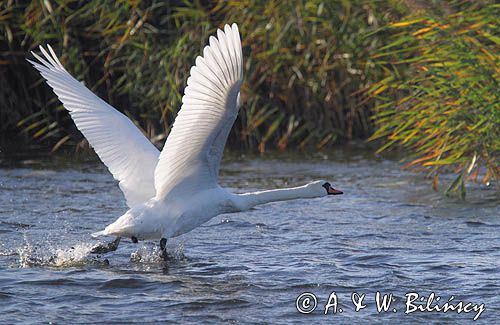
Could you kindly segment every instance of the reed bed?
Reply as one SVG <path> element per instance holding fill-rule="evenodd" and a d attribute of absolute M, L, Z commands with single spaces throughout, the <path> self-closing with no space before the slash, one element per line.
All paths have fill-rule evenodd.
<path fill-rule="evenodd" d="M 381 71 L 375 69 L 370 57 L 374 50 L 384 44 L 385 34 L 366 39 L 366 34 L 401 16 L 406 7 L 399 1 L 206 1 L 105 1 L 45 0 L 23 1 L 9 0 L 0 4 L 0 70 L 0 103 L 3 123 L 0 129 L 3 134 L 21 131 L 25 141 L 50 145 L 53 150 L 85 142 L 54 95 L 25 61 L 25 57 L 40 44 L 50 43 L 61 57 L 61 61 L 71 73 L 115 107 L 131 117 L 157 145 L 161 145 L 167 135 L 179 108 L 189 69 L 207 42 L 208 37 L 226 22 L 238 22 L 243 40 L 245 60 L 245 82 L 242 88 L 242 110 L 230 137 L 229 146 L 248 150 L 285 149 L 290 147 L 319 148 L 350 139 L 368 137 L 373 131 L 370 119 L 372 100 L 364 100 L 356 93 L 381 77 Z"/>
<path fill-rule="evenodd" d="M 35 143 L 54 151 L 64 148 L 88 148 L 88 145 L 50 89 L 24 59 L 39 45 L 50 43 L 68 70 L 104 99 L 131 118 L 159 148 L 163 143 L 179 109 L 189 70 L 210 36 L 225 23 L 238 22 L 242 36 L 245 65 L 245 80 L 242 87 L 242 109 L 229 138 L 228 147 L 263 152 L 270 149 L 311 148 L 318 150 L 352 139 L 378 140 L 381 145 L 379 152 L 394 148 L 405 148 L 407 166 L 426 172 L 433 178 L 433 187 L 438 189 L 440 173 L 452 171 L 458 175 L 445 191 L 465 197 L 465 181 L 479 179 L 486 184 L 498 179 L 499 128 L 498 83 L 498 29 L 499 5 L 492 1 L 466 1 L 452 0 L 444 2 L 401 0 L 328 1 L 312 0 L 227 1 L 55 0 L 9 0 L 0 2 L 0 143 L 15 143 L 14 139 L 30 144 Z"/>
<path fill-rule="evenodd" d="M 378 152 L 395 147 L 404 148 L 408 154 L 406 167 L 412 167 L 425 172 L 432 177 L 434 189 L 439 188 L 439 173 L 453 171 L 458 177 L 446 187 L 445 193 L 465 197 L 465 184 L 467 180 L 479 180 L 488 185 L 493 179 L 498 185 L 499 177 L 498 155 L 500 151 L 500 127 L 499 84 L 500 80 L 498 22 L 500 15 L 500 5 L 488 2 L 449 1 L 451 12 L 443 16 L 424 13 L 407 17 L 403 20 L 389 24 L 384 30 L 392 30 L 389 44 L 382 47 L 372 57 L 376 64 L 386 70 L 386 76 L 369 89 L 370 96 L 380 100 L 375 116 L 376 130 L 370 139 L 383 138 L 385 143 Z"/>

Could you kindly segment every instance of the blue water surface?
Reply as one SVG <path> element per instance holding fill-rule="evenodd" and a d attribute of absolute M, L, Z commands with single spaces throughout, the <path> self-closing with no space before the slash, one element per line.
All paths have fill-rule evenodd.
<path fill-rule="evenodd" d="M 114 179 L 99 162 L 55 157 L 39 160 L 3 160 L 0 165 L 0 323 L 151 323 L 166 322 L 303 324 L 312 322 L 331 323 L 471 323 L 478 311 L 463 312 L 416 311 L 406 314 L 406 294 L 414 292 L 425 301 L 415 301 L 424 306 L 430 293 L 441 297 L 430 305 L 471 301 L 470 308 L 485 305 L 476 323 L 493 323 L 500 318 L 500 212 L 496 189 L 469 184 L 467 201 L 446 197 L 432 190 L 428 180 L 409 171 L 402 171 L 397 161 L 372 158 L 369 154 L 347 154 L 340 151 L 329 154 L 271 155 L 260 157 L 234 155 L 225 159 L 221 171 L 220 184 L 237 192 L 301 185 L 315 179 L 325 179 L 344 191 L 345 195 L 265 204 L 246 212 L 219 216 L 192 232 L 168 241 L 168 249 L 175 258 L 166 264 L 159 258 L 157 243 L 143 242 L 136 244 L 125 238 L 116 252 L 96 257 L 87 252 L 97 241 L 89 237 L 126 211 L 125 201 Z M 299 313 L 296 300 L 303 293 L 315 294 L 317 307 L 309 314 Z M 374 297 L 377 292 L 383 295 L 392 293 L 395 300 L 387 312 L 378 312 Z M 362 302 L 366 307 L 356 312 L 350 296 L 354 293 L 365 296 Z M 314 299 L 305 297 L 298 306 L 308 312 L 314 307 Z M 338 305 L 324 311 L 331 293 Z"/>

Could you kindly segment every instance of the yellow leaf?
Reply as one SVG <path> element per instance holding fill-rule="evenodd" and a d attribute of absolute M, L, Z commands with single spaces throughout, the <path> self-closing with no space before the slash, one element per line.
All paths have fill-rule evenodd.
<path fill-rule="evenodd" d="M 375 96 L 379 94 L 384 91 L 384 90 L 388 88 L 388 86 L 387 85 L 383 85 L 383 86 L 379 88 L 373 92 L 373 96 Z"/>
<path fill-rule="evenodd" d="M 389 25 L 389 26 L 394 27 L 403 27 L 407 26 L 423 21 L 422 19 L 418 19 L 416 20 L 406 21 L 394 23 Z"/>
<path fill-rule="evenodd" d="M 425 28 L 420 29 L 412 34 L 414 36 L 416 36 L 424 34 L 428 32 L 434 28 L 428 27 L 427 27 Z"/>

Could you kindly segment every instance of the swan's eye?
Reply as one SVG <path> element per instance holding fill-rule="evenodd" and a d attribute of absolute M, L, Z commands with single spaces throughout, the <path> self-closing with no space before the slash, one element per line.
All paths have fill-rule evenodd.
<path fill-rule="evenodd" d="M 331 186 L 331 184 L 327 182 L 322 185 L 322 187 L 323 187 L 328 191 Z"/>

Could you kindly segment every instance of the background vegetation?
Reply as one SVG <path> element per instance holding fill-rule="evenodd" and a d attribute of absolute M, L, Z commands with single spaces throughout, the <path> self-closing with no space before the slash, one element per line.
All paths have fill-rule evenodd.
<path fill-rule="evenodd" d="M 387 76 L 370 88 L 371 96 L 375 96 L 382 101 L 375 109 L 376 130 L 370 139 L 385 138 L 386 142 L 379 152 L 396 145 L 405 147 L 409 153 L 407 167 L 414 166 L 434 177 L 433 185 L 437 189 L 440 172 L 453 170 L 458 176 L 449 186 L 445 193 L 456 191 L 464 198 L 466 179 L 477 179 L 481 174 L 483 183 L 488 183 L 493 179 L 498 183 L 499 178 L 498 155 L 500 148 L 500 117 L 499 88 L 500 72 L 498 52 L 500 43 L 498 24 L 500 13 L 500 5 L 495 4 L 485 5 L 475 2 L 458 5 L 458 10 L 444 16 L 424 14 L 415 15 L 388 25 L 385 29 L 397 31 L 391 34 L 391 43 L 379 49 L 372 58 L 387 71 Z"/>
<path fill-rule="evenodd" d="M 289 146 L 311 146 L 322 147 L 335 141 L 369 136 L 372 132 L 371 115 L 372 100 L 364 101 L 356 92 L 382 77 L 370 60 L 370 54 L 384 42 L 383 32 L 369 39 L 364 36 L 402 15 L 405 7 L 398 1 L 210 1 L 77 1 L 73 0 L 43 1 L 4 1 L 0 12 L 2 66 L 0 104 L 8 122 L 2 124 L 2 132 L 24 130 L 25 136 L 49 145 L 71 144 L 82 139 L 51 90 L 40 81 L 40 77 L 24 60 L 40 44 L 51 43 L 69 71 L 113 105 L 133 118 L 159 146 L 163 142 L 179 108 L 189 69 L 206 44 L 208 37 L 226 22 L 238 22 L 243 39 L 246 81 L 242 89 L 243 108 L 232 134 L 230 145 L 248 149 L 285 148 Z"/>
<path fill-rule="evenodd" d="M 5 146 L 20 141 L 56 150 L 62 147 L 87 147 L 86 143 L 50 89 L 24 59 L 40 44 L 50 43 L 68 70 L 104 99 L 134 120 L 157 146 L 161 146 L 178 111 L 189 69 L 215 29 L 228 22 L 238 22 L 243 40 L 245 63 L 245 82 L 242 88 L 242 109 L 229 140 L 230 147 L 263 152 L 267 149 L 312 148 L 319 149 L 354 138 L 381 139 L 382 150 L 394 147 L 406 147 L 413 156 L 407 166 L 424 169 L 438 181 L 437 175 L 446 167 L 458 173 L 459 177 L 450 190 L 464 188 L 463 180 L 480 175 L 485 182 L 498 177 L 498 87 L 498 6 L 492 1 L 375 0 L 337 1 L 303 0 L 238 1 L 42 0 L 9 0 L 0 2 L 0 142 Z"/>

